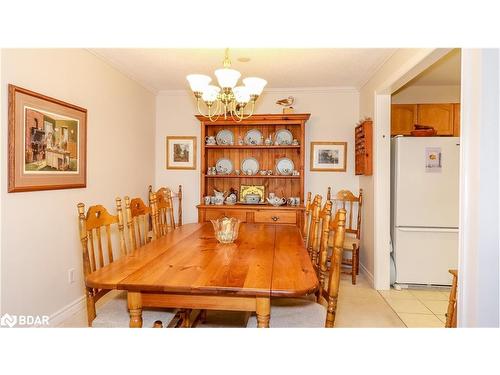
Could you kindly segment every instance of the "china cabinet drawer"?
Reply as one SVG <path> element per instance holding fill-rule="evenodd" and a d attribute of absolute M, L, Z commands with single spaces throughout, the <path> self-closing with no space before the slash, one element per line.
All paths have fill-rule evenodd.
<path fill-rule="evenodd" d="M 213 219 L 217 219 L 225 216 L 229 217 L 233 217 L 238 219 L 242 222 L 246 222 L 246 212 L 241 210 L 219 209 L 208 209 L 206 210 L 205 211 L 205 220 L 208 221 Z"/>
<path fill-rule="evenodd" d="M 277 211 L 267 210 L 265 211 L 256 211 L 254 215 L 254 219 L 256 223 L 267 223 L 288 224 L 296 224 L 297 215 L 295 211 Z"/>

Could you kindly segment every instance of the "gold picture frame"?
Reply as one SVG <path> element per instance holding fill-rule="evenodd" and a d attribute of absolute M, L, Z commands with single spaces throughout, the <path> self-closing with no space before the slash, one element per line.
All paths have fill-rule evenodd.
<path fill-rule="evenodd" d="M 329 172 L 345 172 L 347 164 L 347 142 L 310 142 L 310 171 Z"/>
<path fill-rule="evenodd" d="M 185 170 L 195 170 L 197 161 L 197 140 L 196 136 L 166 136 L 166 169 Z"/>
<path fill-rule="evenodd" d="M 10 84 L 8 85 L 9 99 L 8 130 L 8 157 L 9 161 L 8 178 L 8 192 L 18 192 L 78 188 L 85 188 L 87 167 L 86 163 L 87 149 L 87 110 L 72 104 Z"/>
<path fill-rule="evenodd" d="M 261 202 L 265 201 L 265 187 L 262 185 L 241 185 L 240 188 L 240 192 L 239 196 L 240 198 L 240 202 L 245 202 L 245 196 L 248 194 L 258 194 L 260 197 Z"/>

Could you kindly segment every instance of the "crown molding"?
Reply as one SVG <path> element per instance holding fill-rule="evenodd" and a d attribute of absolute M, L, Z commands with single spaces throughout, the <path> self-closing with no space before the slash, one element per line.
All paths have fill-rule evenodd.
<path fill-rule="evenodd" d="M 354 87 L 333 86 L 335 87 L 306 87 L 284 88 L 265 88 L 263 94 L 268 93 L 286 93 L 290 94 L 299 93 L 359 93 L 359 90 Z M 193 95 L 189 89 L 182 89 L 180 90 L 161 90 L 157 92 L 157 96 L 174 96 Z"/>
<path fill-rule="evenodd" d="M 155 88 L 143 83 L 139 78 L 127 71 L 127 69 L 123 68 L 120 63 L 109 57 L 105 57 L 100 54 L 94 49 L 85 48 L 86 51 L 103 62 L 116 71 L 127 78 L 133 81 L 148 91 L 155 95 L 158 95 L 158 90 Z"/>

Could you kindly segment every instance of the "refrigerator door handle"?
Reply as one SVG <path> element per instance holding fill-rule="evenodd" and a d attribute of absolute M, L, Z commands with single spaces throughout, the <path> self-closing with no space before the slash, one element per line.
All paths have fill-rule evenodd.
<path fill-rule="evenodd" d="M 456 228 L 437 228 L 417 227 L 397 227 L 397 229 L 403 232 L 433 232 L 454 233 L 458 233 L 460 229 Z"/>

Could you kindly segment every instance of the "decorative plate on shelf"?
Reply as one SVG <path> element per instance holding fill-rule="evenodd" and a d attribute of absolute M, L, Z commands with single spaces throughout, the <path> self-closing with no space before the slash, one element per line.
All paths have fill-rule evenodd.
<path fill-rule="evenodd" d="M 276 168 L 277 172 L 281 175 L 291 175 L 295 167 L 293 162 L 291 159 L 284 157 L 285 158 L 281 158 L 276 161 Z"/>
<path fill-rule="evenodd" d="M 293 135 L 289 130 L 285 129 L 281 129 L 276 132 L 275 141 L 280 145 L 291 145 L 293 140 Z"/>
<path fill-rule="evenodd" d="M 250 145 L 261 145 L 262 143 L 262 133 L 257 129 L 251 129 L 246 133 L 244 138 L 245 144 Z"/>
<path fill-rule="evenodd" d="M 218 145 L 230 145 L 234 144 L 234 136 L 232 131 L 228 129 L 222 129 L 217 133 L 216 137 L 216 141 Z"/>
<path fill-rule="evenodd" d="M 217 174 L 228 174 L 232 173 L 233 169 L 233 166 L 232 161 L 226 158 L 222 158 L 218 160 L 216 164 L 216 168 Z"/>
<path fill-rule="evenodd" d="M 256 175 L 259 170 L 259 163 L 256 159 L 252 157 L 248 157 L 243 160 L 241 164 L 241 170 L 242 174 L 246 175 L 248 170 L 252 171 L 252 175 Z"/>

